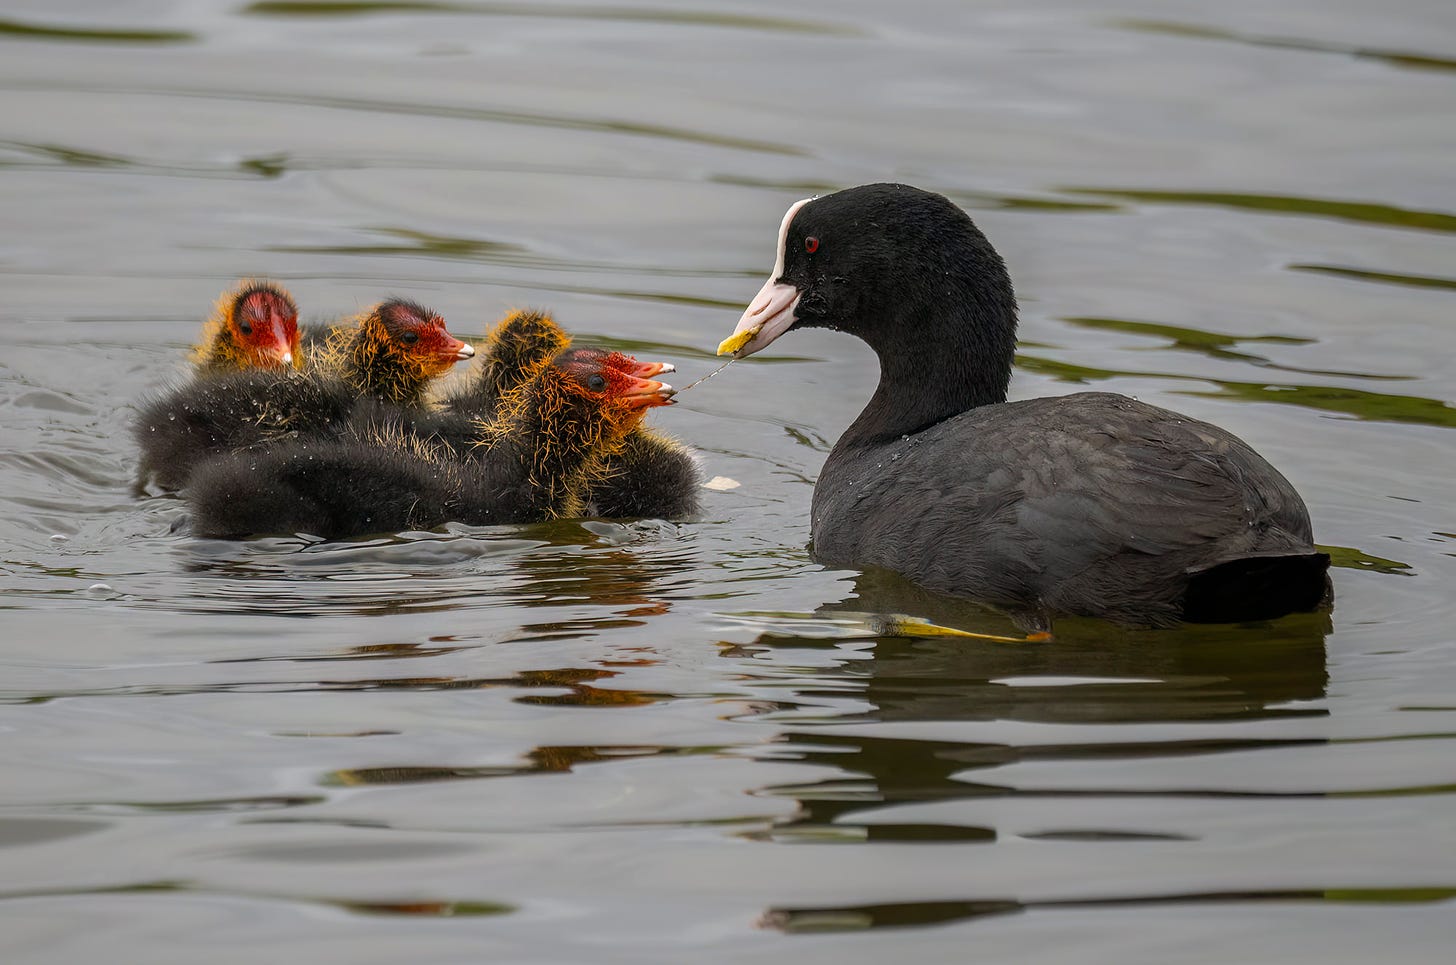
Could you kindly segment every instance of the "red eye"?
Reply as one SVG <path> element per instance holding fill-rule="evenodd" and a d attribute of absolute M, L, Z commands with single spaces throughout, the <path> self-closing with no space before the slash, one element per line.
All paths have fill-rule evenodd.
<path fill-rule="evenodd" d="M 812 254 L 819 248 L 819 240 L 815 237 L 811 236 L 805 238 L 804 245 L 806 252 Z"/>

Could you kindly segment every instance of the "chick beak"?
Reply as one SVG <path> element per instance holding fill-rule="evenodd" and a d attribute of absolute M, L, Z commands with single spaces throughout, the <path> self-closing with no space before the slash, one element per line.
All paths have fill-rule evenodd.
<path fill-rule="evenodd" d="M 636 408 L 643 408 L 673 404 L 673 397 L 677 392 L 671 385 L 658 381 L 640 378 L 632 375 L 622 375 L 627 382 L 617 396 Z"/>
<path fill-rule="evenodd" d="M 284 367 L 291 367 L 293 363 L 293 347 L 287 334 L 281 327 L 275 326 L 273 333 L 272 343 L 262 348 L 261 353 L 269 364 L 274 364 Z"/>
<path fill-rule="evenodd" d="M 660 374 L 675 372 L 675 368 L 673 364 L 665 362 L 638 362 L 635 366 L 626 370 L 631 375 L 640 379 L 650 379 Z"/>
<path fill-rule="evenodd" d="M 446 336 L 446 341 L 440 353 L 442 357 L 451 362 L 467 360 L 475 356 L 475 349 L 468 343 Z"/>

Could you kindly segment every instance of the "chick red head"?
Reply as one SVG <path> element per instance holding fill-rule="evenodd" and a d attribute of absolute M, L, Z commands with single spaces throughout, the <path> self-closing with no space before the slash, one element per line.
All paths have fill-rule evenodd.
<path fill-rule="evenodd" d="M 473 347 L 449 334 L 440 315 L 417 303 L 401 299 L 392 299 L 380 304 L 373 313 L 383 329 L 383 336 L 387 341 L 391 352 L 407 359 L 427 376 L 442 374 L 457 361 L 471 358 L 475 353 Z"/>
<path fill-rule="evenodd" d="M 579 347 L 567 350 L 561 357 L 562 359 L 587 361 L 608 368 L 617 370 L 640 379 L 650 379 L 658 375 L 675 371 L 675 366 L 666 362 L 643 362 L 623 352 L 589 347 Z"/>
<path fill-rule="evenodd" d="M 225 314 L 224 333 L 233 343 L 239 366 L 266 368 L 292 365 L 299 356 L 300 335 L 297 323 L 297 307 L 291 296 L 279 286 L 265 282 L 247 284 L 233 296 Z"/>
<path fill-rule="evenodd" d="M 661 363 L 652 363 L 646 366 L 630 356 L 616 352 L 609 353 L 591 349 L 569 350 L 557 359 L 554 366 L 566 375 L 570 390 L 577 395 L 609 406 L 635 410 L 671 404 L 675 390 L 666 383 L 641 377 L 632 373 Z M 653 375 L 672 367 L 654 369 Z"/>

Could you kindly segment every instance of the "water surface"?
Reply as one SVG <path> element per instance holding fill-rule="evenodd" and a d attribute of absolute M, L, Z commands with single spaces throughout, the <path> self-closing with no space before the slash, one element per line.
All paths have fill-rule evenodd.
<path fill-rule="evenodd" d="M 1436 0 L 1296 2 L 949 3 L 320 3 L 15 3 L 0 20 L 0 275 L 0 654 L 5 785 L 0 790 L 0 942 L 6 962 L 149 961 L 929 962 L 1435 962 L 1456 938 L 1456 707 L 1453 310 L 1456 306 L 1456 13 Z M 215 294 L 243 274 L 282 279 L 315 319 L 353 311 L 391 292 L 425 301 L 470 335 L 513 306 L 546 306 L 582 337 L 669 359 L 695 378 L 766 273 L 781 212 L 804 195 L 889 178 L 945 192 L 968 209 L 1008 259 L 1023 306 L 1016 398 L 1093 388 L 1127 393 L 1229 427 L 1267 455 L 1299 487 L 1338 566 L 1335 610 L 1249 626 L 1143 633 L 1066 620 L 1051 644 L 1023 646 L 877 635 L 864 614 L 900 613 L 1000 634 L 1007 621 L 876 574 L 822 569 L 805 552 L 811 485 L 830 446 L 868 395 L 875 363 L 861 344 L 829 333 L 797 333 L 652 416 L 740 488 L 706 492 L 702 519 L 445 530 L 350 542 L 193 540 L 176 497 L 136 495 L 128 425 L 136 400 L 182 376 L 184 354 Z"/>

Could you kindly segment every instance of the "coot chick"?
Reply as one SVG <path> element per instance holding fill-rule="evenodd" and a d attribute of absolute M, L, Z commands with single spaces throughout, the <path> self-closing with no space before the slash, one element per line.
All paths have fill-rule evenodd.
<path fill-rule="evenodd" d="M 199 373 L 212 374 L 258 368 L 289 368 L 301 364 L 300 335 L 297 321 L 298 309 L 292 296 L 282 287 L 269 281 L 245 280 L 220 296 L 204 326 L 203 339 L 194 351 L 194 366 Z"/>
<path fill-rule="evenodd" d="M 695 516 L 700 512 L 702 480 L 698 462 L 691 451 L 676 439 L 645 426 L 639 426 L 624 437 L 620 447 L 603 462 L 601 469 L 588 484 L 583 514 L 608 518 L 645 518 L 679 520 Z"/>
<path fill-rule="evenodd" d="M 521 368 L 506 374 L 498 359 L 485 358 L 482 365 L 495 371 L 489 378 L 474 377 L 444 399 L 438 407 L 406 408 L 382 404 L 359 404 L 350 417 L 355 423 L 389 425 L 392 431 L 406 434 L 429 446 L 442 446 L 451 456 L 464 459 L 475 458 L 488 451 L 487 438 L 497 431 L 496 424 L 504 412 L 519 404 L 519 396 L 545 367 L 553 364 L 610 368 L 639 379 L 649 379 L 674 369 L 670 363 L 644 363 L 624 353 L 591 347 L 579 346 L 551 352 L 510 353 Z"/>
<path fill-rule="evenodd" d="M 439 315 L 415 303 L 398 299 L 383 302 L 364 314 L 355 328 L 333 340 L 323 352 L 312 356 L 304 372 L 255 369 L 203 376 L 143 406 L 133 430 L 141 452 L 140 476 L 168 489 L 180 488 L 199 459 L 218 452 L 245 447 L 291 434 L 342 431 L 359 398 L 369 397 L 391 405 L 420 406 L 429 381 L 474 352 L 470 346 L 449 336 Z"/>
<path fill-rule="evenodd" d="M 355 327 L 337 327 L 321 352 L 320 366 L 334 371 L 361 396 L 370 396 L 392 405 L 417 405 L 423 401 L 425 390 L 432 380 L 445 373 L 457 362 L 475 356 L 474 347 L 449 335 L 441 316 L 424 306 L 410 300 L 390 299 L 361 314 Z"/>
<path fill-rule="evenodd" d="M 472 377 L 441 400 L 444 409 L 483 419 L 493 418 L 502 395 L 524 383 L 541 366 L 569 347 L 572 339 L 547 313 L 534 310 L 519 310 L 511 312 L 494 325 L 487 334 L 479 362 Z"/>
<path fill-rule="evenodd" d="M 586 482 L 650 407 L 670 403 L 673 390 L 664 383 L 636 378 L 597 359 L 568 357 L 543 365 L 525 387 L 508 398 L 509 409 L 495 422 L 481 428 L 481 456 L 462 460 L 444 447 L 430 445 L 386 418 L 359 425 L 343 438 L 308 436 L 252 451 L 223 453 L 204 462 L 194 472 L 187 489 L 195 534 L 233 539 L 255 534 L 304 532 L 329 538 L 435 527 L 451 520 L 475 525 L 523 522 L 578 515 Z"/>
<path fill-rule="evenodd" d="M 606 460 L 590 485 L 584 510 L 588 514 L 611 518 L 645 517 L 679 519 L 697 514 L 700 507 L 700 476 L 696 459 L 679 441 L 641 426 L 628 434 L 621 447 Z M 521 386 L 541 364 L 567 350 L 572 338 L 545 312 L 520 309 L 507 315 L 488 332 L 482 359 L 472 379 L 444 399 L 444 410 L 490 419 L 495 415 L 503 397 Z M 675 369 L 668 363 L 641 363 L 619 351 L 607 358 L 607 364 L 645 380 Z M 599 349 L 572 349 L 604 353 Z"/>
<path fill-rule="evenodd" d="M 1029 629 L 1046 629 L 1055 614 L 1077 614 L 1148 626 L 1264 619 L 1317 607 L 1327 598 L 1329 557 L 1314 548 L 1308 511 L 1292 485 L 1243 441 L 1215 426 L 1116 394 L 1091 393 L 1006 403 L 1015 344 L 1016 302 L 1004 262 L 968 216 L 944 197 L 905 185 L 874 183 L 791 205 L 779 228 L 776 267 L 719 351 L 753 355 L 793 328 L 822 327 L 857 335 L 878 354 L 882 376 L 871 400 L 831 451 L 814 490 L 811 525 L 814 556 L 830 564 L 892 569 L 931 589 L 987 602 L 1006 609 Z"/>
<path fill-rule="evenodd" d="M 540 367 L 570 348 L 573 338 L 547 313 L 530 309 L 512 311 L 493 326 L 486 336 L 483 354 L 472 377 L 441 399 L 442 409 L 470 415 L 474 418 L 490 419 L 494 416 L 503 396 L 527 382 Z M 610 360 L 611 366 L 645 380 L 675 370 L 671 363 L 656 362 L 644 363 L 618 351 Z M 600 349 L 576 349 L 593 352 L 605 360 L 609 351 Z"/>

